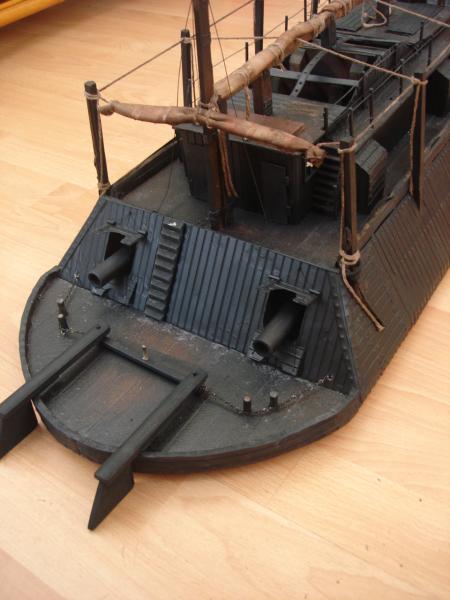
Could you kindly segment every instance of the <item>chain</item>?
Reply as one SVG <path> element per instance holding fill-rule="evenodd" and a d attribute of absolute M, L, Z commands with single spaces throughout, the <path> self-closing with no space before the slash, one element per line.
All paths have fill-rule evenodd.
<path fill-rule="evenodd" d="M 222 407 L 227 409 L 235 414 L 242 416 L 254 417 L 259 416 L 266 416 L 272 413 L 275 413 L 288 408 L 307 398 L 311 394 L 297 393 L 293 393 L 286 399 L 282 401 L 278 401 L 276 406 L 269 406 L 258 409 L 253 409 L 247 412 L 241 407 L 237 406 L 231 402 L 222 398 L 212 391 L 205 388 L 203 391 L 205 399 L 206 400 L 213 402 Z M 317 385 L 321 385 L 333 381 L 333 376 L 328 375 L 323 378 L 318 380 Z M 316 390 L 314 388 L 311 393 Z"/>
<path fill-rule="evenodd" d="M 67 305 L 72 296 L 75 289 L 75 288 L 79 282 L 80 276 L 79 272 L 75 273 L 73 277 L 73 281 L 64 299 L 64 303 L 67 307 Z"/>

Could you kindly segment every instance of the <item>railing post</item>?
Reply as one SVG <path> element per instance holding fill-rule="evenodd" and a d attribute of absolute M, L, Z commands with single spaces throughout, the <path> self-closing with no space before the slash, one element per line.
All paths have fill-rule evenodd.
<path fill-rule="evenodd" d="M 420 210 L 423 205 L 424 166 L 425 135 L 426 119 L 426 85 L 417 84 L 419 87 L 417 105 L 413 110 L 416 110 L 415 125 L 412 133 L 413 137 L 412 167 L 411 180 L 411 191 L 415 202 Z M 419 81 L 426 81 L 424 73 L 416 73 L 415 76 Z M 414 94 L 414 102 L 416 102 L 416 97 Z"/>
<path fill-rule="evenodd" d="M 192 45 L 189 29 L 183 29 L 181 32 L 181 52 L 182 74 L 183 98 L 183 103 L 185 107 L 192 107 Z"/>
<path fill-rule="evenodd" d="M 87 81 L 85 84 L 85 92 L 93 147 L 94 153 L 94 164 L 97 172 L 97 176 L 99 195 L 102 195 L 109 186 L 108 172 L 104 147 L 102 127 L 100 117 L 98 110 L 98 92 L 96 83 L 93 81 Z"/>

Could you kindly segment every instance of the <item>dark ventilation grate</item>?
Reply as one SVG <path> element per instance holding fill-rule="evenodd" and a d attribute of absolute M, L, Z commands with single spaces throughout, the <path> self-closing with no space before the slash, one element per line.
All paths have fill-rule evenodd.
<path fill-rule="evenodd" d="M 340 163 L 337 151 L 332 147 L 327 150 L 327 155 L 322 165 L 314 177 L 313 183 L 312 206 L 315 210 L 337 217 L 339 209 L 339 177 Z"/>

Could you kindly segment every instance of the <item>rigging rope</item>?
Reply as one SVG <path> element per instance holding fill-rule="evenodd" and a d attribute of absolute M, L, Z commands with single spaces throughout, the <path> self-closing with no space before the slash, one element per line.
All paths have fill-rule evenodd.
<path fill-rule="evenodd" d="M 150 58 L 146 60 L 99 88 L 99 91 L 102 92 L 158 58 L 162 56 L 176 47 L 183 41 L 179 40 L 159 52 Z M 407 9 L 396 4 L 392 4 L 383 0 L 377 0 L 378 3 L 400 11 L 417 17 L 423 20 L 431 22 L 446 28 L 450 28 L 450 25 L 438 19 Z M 211 26 L 214 26 L 251 3 L 255 0 L 248 0 L 224 15 L 212 23 Z M 250 36 L 246 37 L 222 37 L 221 40 L 258 39 L 262 39 L 259 37 Z M 267 36 L 286 22 L 283 20 L 271 29 L 267 31 L 264 37 L 266 39 L 276 39 Z M 242 51 L 244 49 L 239 49 L 226 57 L 222 60 L 214 65 L 215 67 Z M 289 21 L 293 18 L 305 10 L 302 8 L 289 16 Z M 309 8 L 312 4 L 312 0 L 309 3 Z M 377 26 L 379 24 L 372 24 Z M 195 35 L 191 38 L 195 38 Z"/>
<path fill-rule="evenodd" d="M 141 68 L 149 64 L 155 60 L 168 52 L 181 44 L 182 40 L 181 39 L 169 46 L 152 57 L 144 61 L 135 67 L 124 73 L 108 83 L 102 86 L 99 90 L 101 92 L 115 84 Z"/>

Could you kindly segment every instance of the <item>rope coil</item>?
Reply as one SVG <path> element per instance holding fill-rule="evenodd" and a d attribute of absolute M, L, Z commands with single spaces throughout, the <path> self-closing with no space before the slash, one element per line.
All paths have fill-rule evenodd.
<path fill-rule="evenodd" d="M 368 29 L 385 26 L 388 22 L 387 17 L 375 6 L 373 4 L 371 0 L 367 0 L 369 5 L 375 14 L 371 14 L 364 10 L 364 7 L 366 0 L 364 0 L 363 6 L 363 10 L 361 14 L 361 24 L 363 28 Z M 377 19 L 377 16 L 381 17 L 381 21 L 376 20 L 374 21 L 372 20 Z"/>

